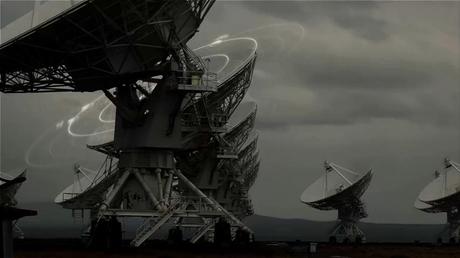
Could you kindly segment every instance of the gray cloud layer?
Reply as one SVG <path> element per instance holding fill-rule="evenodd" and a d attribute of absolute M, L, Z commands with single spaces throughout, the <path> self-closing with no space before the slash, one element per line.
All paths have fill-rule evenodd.
<path fill-rule="evenodd" d="M 274 17 L 279 17 L 283 19 L 298 22 L 302 22 L 311 24 L 324 22 L 326 21 L 331 22 L 336 26 L 350 31 L 357 36 L 374 41 L 384 40 L 388 36 L 385 30 L 386 23 L 381 19 L 374 17 L 372 12 L 376 11 L 377 4 L 373 2 L 315 2 L 307 3 L 300 1 L 276 1 L 269 3 L 262 1 L 247 1 L 243 3 L 251 10 Z"/>
<path fill-rule="evenodd" d="M 260 140 L 262 163 L 260 176 L 253 193 L 257 211 L 269 215 L 323 219 L 333 219 L 335 213 L 319 212 L 299 204 L 298 197 L 304 188 L 321 174 L 322 160 L 329 159 L 358 170 L 374 167 L 376 175 L 364 199 L 368 204 L 370 216 L 368 220 L 418 223 L 442 221 L 443 215 L 424 214 L 414 209 L 412 205 L 419 192 L 432 178 L 431 171 L 440 167 L 443 156 L 460 159 L 460 129 L 459 20 L 459 4 L 450 2 L 435 3 L 429 2 L 361 2 L 345 3 L 248 1 L 243 3 L 220 2 L 221 9 L 209 18 L 214 23 L 206 23 L 201 30 L 213 32 L 217 36 L 229 32 L 245 31 L 247 24 L 256 29 L 250 30 L 260 42 L 259 56 L 251 95 L 259 104 L 258 126 L 262 133 Z M 267 28 L 267 24 L 290 23 L 291 31 L 277 27 Z M 303 38 L 293 34 L 303 34 L 297 29 L 300 24 L 304 29 Z"/>

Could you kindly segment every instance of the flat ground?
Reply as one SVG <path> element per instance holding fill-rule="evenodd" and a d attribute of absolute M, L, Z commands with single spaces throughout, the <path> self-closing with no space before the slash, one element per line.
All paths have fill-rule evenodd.
<path fill-rule="evenodd" d="M 98 251 L 85 249 L 74 245 L 69 247 L 48 245 L 44 242 L 37 245 L 20 245 L 16 247 L 15 258 L 148 258 L 180 258 L 184 257 L 197 258 L 291 258 L 304 257 L 321 258 L 326 257 L 343 258 L 347 257 L 354 258 L 362 257 L 383 258 L 447 258 L 460 257 L 460 245 L 453 246 L 386 244 L 366 244 L 357 246 L 351 245 L 337 245 L 319 244 L 317 253 L 309 256 L 306 247 L 308 243 L 298 243 L 289 245 L 260 243 L 249 247 L 235 247 L 191 246 L 186 247 L 162 246 L 149 246 L 138 249 L 130 249 L 128 248 L 115 251 Z"/>

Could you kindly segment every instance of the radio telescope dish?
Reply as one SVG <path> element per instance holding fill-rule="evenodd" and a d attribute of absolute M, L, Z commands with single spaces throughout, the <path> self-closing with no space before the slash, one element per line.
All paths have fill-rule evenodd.
<path fill-rule="evenodd" d="M 194 49 L 195 53 L 203 59 L 211 71 L 217 74 L 218 81 L 222 82 L 227 79 L 248 63 L 255 57 L 258 44 L 253 38 L 247 37 L 235 37 L 237 38 L 232 38 L 217 40 L 209 44 Z"/>
<path fill-rule="evenodd" d="M 459 206 L 460 196 L 460 164 L 446 158 L 444 161 L 444 170 L 441 172 L 435 171 L 435 179 L 424 188 L 420 193 L 414 204 L 415 208 L 424 212 L 431 213 L 438 213 L 445 212 L 447 215 L 447 223 L 448 221 L 447 231 L 450 242 L 456 242 L 459 240 L 460 230 L 460 216 L 459 212 L 460 204 Z"/>
<path fill-rule="evenodd" d="M 18 204 L 15 198 L 16 193 L 22 184 L 26 179 L 25 175 L 26 169 L 16 175 L 12 176 L 8 174 L 0 172 L 0 220 L 2 224 L 0 235 L 1 233 L 2 235 L 1 239 L 2 243 L 0 250 L 2 257 L 13 257 L 13 229 L 15 226 L 14 221 L 26 216 L 35 216 L 38 212 L 31 210 L 27 210 L 14 207 Z M 23 236 L 22 231 L 20 231 L 20 236 Z"/>
<path fill-rule="evenodd" d="M 112 164 L 108 169 L 97 171 L 93 171 L 82 167 L 75 163 L 74 170 L 74 182 L 63 190 L 60 194 L 57 195 L 54 201 L 56 203 L 67 209 L 88 209 L 101 202 L 108 186 L 112 184 L 116 179 L 116 164 Z"/>
<path fill-rule="evenodd" d="M 22 169 L 22 172 L 18 173 L 14 173 L 17 174 L 13 176 L 9 174 L 0 172 L 0 206 L 14 206 L 18 203 L 17 202 L 14 197 L 17 191 L 26 179 L 25 175 L 26 171 Z"/>
<path fill-rule="evenodd" d="M 171 45 L 177 46 L 173 50 L 186 50 L 186 44 L 193 36 L 212 5 L 213 1 L 200 1 L 191 3 L 187 1 L 174 1 L 174 5 L 165 0 L 151 1 L 130 1 L 114 0 L 109 3 L 103 0 L 85 0 L 71 7 L 70 3 L 52 18 L 43 18 L 45 21 L 0 45 L 1 90 L 6 93 L 17 92 L 32 92 L 95 91 L 134 83 L 141 79 L 145 80 L 160 75 L 171 54 Z M 144 15 L 132 15 L 131 11 L 141 9 Z M 20 74 L 22 79 L 18 84 L 14 79 Z M 172 36 L 165 31 L 174 31 Z M 51 5 L 51 1 L 43 4 Z M 165 16 L 171 19 L 165 21 Z M 174 53 L 179 56 L 183 53 Z"/>
<path fill-rule="evenodd" d="M 318 209 L 325 210 L 337 209 L 339 207 L 350 198 L 360 198 L 367 188 L 372 176 L 372 171 L 370 170 L 366 173 L 360 174 L 339 166 L 333 163 L 325 162 L 326 173 L 306 189 L 301 196 L 301 201 Z"/>
<path fill-rule="evenodd" d="M 66 188 L 55 198 L 55 203 L 59 204 L 69 199 L 71 199 L 87 190 L 93 182 L 96 176 L 97 172 L 85 169 L 81 167 L 76 163 L 74 167 L 76 179 L 74 183 Z"/>
<path fill-rule="evenodd" d="M 239 168 L 227 166 L 227 172 L 213 164 L 237 163 L 237 139 L 247 139 L 236 134 L 228 137 L 228 121 L 246 93 L 251 83 L 256 57 L 257 42 L 250 38 L 238 40 L 250 46 L 247 54 L 228 59 L 222 53 L 214 53 L 220 64 L 210 64 L 187 46 L 188 41 L 193 37 L 215 0 L 133 0 L 88 0 L 62 12 L 0 46 L 0 93 L 85 92 L 101 91 L 115 105 L 116 115 L 112 118 L 107 116 L 110 105 L 105 105 L 97 117 L 102 126 L 95 131 L 87 130 L 82 116 L 96 103 L 84 105 L 79 113 L 68 121 L 67 132 L 74 137 L 91 137 L 89 147 L 108 155 L 97 176 L 76 166 L 77 180 L 56 198 L 56 202 L 71 209 L 89 209 L 91 219 L 90 244 L 99 247 L 117 246 L 122 240 L 121 224 L 117 218 L 130 216 L 144 218 L 130 244 L 137 248 L 169 221 L 180 222 L 183 214 L 192 214 L 201 221 L 194 225 L 193 243 L 205 235 L 212 238 L 210 230 L 218 219 L 229 226 L 244 232 L 248 242 L 253 232 L 224 204 L 214 198 L 213 189 L 200 187 L 191 174 L 183 174 L 178 167 L 179 156 L 200 154 L 200 149 L 207 149 L 216 155 L 209 156 L 209 167 L 201 167 L 199 173 L 208 181 L 218 175 L 230 184 L 241 173 Z M 240 130 L 246 132 L 254 124 L 251 118 L 234 126 L 233 133 Z M 218 46 L 237 39 L 222 39 L 212 43 L 214 50 L 220 51 Z M 113 143 L 99 143 L 110 139 L 106 137 L 92 137 L 113 131 Z M 227 233 L 217 227 L 213 233 L 217 241 Z M 234 195 L 248 200 L 246 191 Z M 219 80 L 213 71 L 220 73 Z M 251 178 L 258 173 L 251 171 Z M 233 190 L 233 183 L 226 189 Z"/>
<path fill-rule="evenodd" d="M 460 165 L 448 159 L 445 159 L 445 171 L 441 173 L 419 193 L 418 199 L 426 203 L 437 206 L 441 206 L 451 204 L 451 203 L 460 201 Z"/>
<path fill-rule="evenodd" d="M 357 241 L 363 240 L 364 234 L 356 225 L 359 219 L 367 217 L 364 205 L 361 201 L 360 198 L 367 189 L 372 178 L 372 169 L 365 173 L 358 173 L 330 162 L 324 162 L 325 170 L 324 175 L 317 180 L 304 191 L 301 196 L 301 201 L 306 204 L 314 208 L 321 210 L 338 210 L 338 218 L 340 221 L 339 225 L 335 228 L 331 235 L 334 237 L 341 237 L 345 242 L 354 239 Z"/>
<path fill-rule="evenodd" d="M 414 207 L 419 210 L 429 213 L 436 213 L 441 211 L 437 209 L 436 206 L 433 206 L 429 204 L 425 203 L 421 201 L 417 198 L 414 204 Z"/>

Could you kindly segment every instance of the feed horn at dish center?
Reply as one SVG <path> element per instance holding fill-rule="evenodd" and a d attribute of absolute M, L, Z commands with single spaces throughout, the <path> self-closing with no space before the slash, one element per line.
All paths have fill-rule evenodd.
<path fill-rule="evenodd" d="M 191 243 L 205 237 L 212 238 L 216 241 L 249 241 L 253 232 L 240 220 L 253 212 L 248 192 L 255 180 L 259 166 L 257 146 L 257 133 L 254 129 L 256 110 L 255 103 L 243 103 L 242 110 L 238 109 L 251 83 L 256 58 L 255 49 L 229 74 L 222 78 L 211 72 L 200 56 L 187 47 L 187 43 L 194 35 L 214 2 L 213 0 L 131 0 L 93 0 L 72 2 L 67 9 L 48 19 L 44 19 L 29 30 L 3 43 L 0 47 L 0 91 L 6 93 L 82 92 L 102 91 L 116 108 L 116 114 L 113 141 L 88 147 L 107 156 L 101 170 L 92 174 L 81 166 L 75 166 L 76 182 L 57 196 L 56 202 L 66 208 L 77 210 L 87 209 L 91 212 L 90 242 L 100 245 L 117 245 L 121 238 L 119 217 L 139 217 L 144 219 L 131 243 L 138 247 L 163 226 L 171 222 L 180 227 L 194 229 Z"/>

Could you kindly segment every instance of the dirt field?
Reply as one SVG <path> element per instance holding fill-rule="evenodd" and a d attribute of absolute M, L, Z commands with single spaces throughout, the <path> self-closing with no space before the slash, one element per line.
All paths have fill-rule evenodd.
<path fill-rule="evenodd" d="M 242 248 L 226 247 L 221 248 L 211 247 L 188 247 L 180 249 L 176 247 L 146 247 L 139 249 L 125 249 L 117 251 L 93 251 L 75 247 L 69 248 L 58 247 L 54 248 L 47 248 L 43 245 L 36 247 L 18 248 L 15 254 L 15 258 L 180 258 L 184 257 L 197 258 L 294 258 L 301 257 L 305 258 L 309 257 L 316 258 L 343 258 L 347 257 L 354 258 L 440 258 L 449 258 L 460 257 L 460 246 L 434 246 L 399 245 L 369 244 L 357 246 L 330 245 L 322 244 L 318 245 L 318 252 L 309 256 L 307 251 L 306 244 L 288 245 L 272 245 L 260 244 L 256 246 Z"/>

